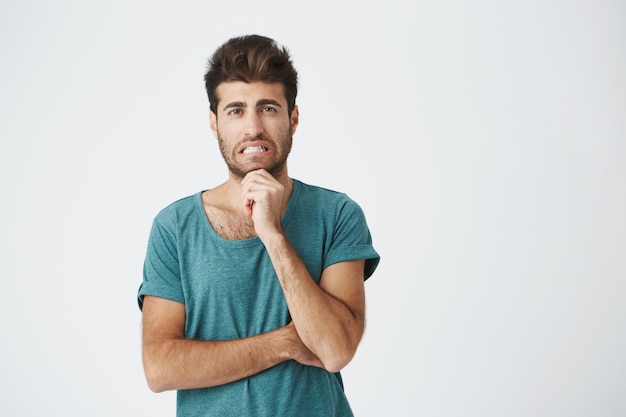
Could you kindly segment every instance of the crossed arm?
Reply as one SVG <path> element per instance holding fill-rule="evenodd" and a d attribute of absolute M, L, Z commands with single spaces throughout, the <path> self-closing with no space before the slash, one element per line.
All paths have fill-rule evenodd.
<path fill-rule="evenodd" d="M 344 262 L 331 266 L 324 271 L 320 287 L 316 284 L 304 269 L 299 269 L 300 264 L 298 256 L 294 262 L 285 262 L 285 268 L 294 267 L 294 273 L 285 284 L 286 297 L 293 321 L 287 325 L 270 332 L 240 339 L 225 341 L 207 341 L 186 339 L 184 335 L 185 319 L 185 306 L 180 303 L 156 297 L 145 296 L 143 306 L 143 340 L 142 344 L 144 367 L 149 387 L 156 392 L 175 389 L 189 389 L 220 385 L 253 375 L 287 360 L 294 360 L 305 365 L 322 367 L 331 372 L 337 372 L 348 363 L 354 354 L 363 332 L 364 324 L 363 261 Z"/>

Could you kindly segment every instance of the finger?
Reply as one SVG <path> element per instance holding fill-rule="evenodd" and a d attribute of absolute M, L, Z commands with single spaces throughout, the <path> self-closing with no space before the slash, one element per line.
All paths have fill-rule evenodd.
<path fill-rule="evenodd" d="M 248 185 L 255 182 L 259 184 L 274 184 L 277 180 L 270 174 L 265 170 L 261 169 L 261 170 L 252 171 L 247 174 L 242 180 L 241 184 L 244 188 Z"/>
<path fill-rule="evenodd" d="M 254 203 L 254 199 L 251 197 L 247 196 L 243 198 L 243 208 L 246 215 L 250 216 L 252 213 L 252 211 Z"/>
<path fill-rule="evenodd" d="M 249 199 L 258 202 L 259 198 L 263 198 L 268 192 L 273 193 L 276 189 L 276 184 L 271 182 L 258 181 L 257 179 L 251 179 L 242 184 L 241 191 L 241 195 L 243 199 Z"/>

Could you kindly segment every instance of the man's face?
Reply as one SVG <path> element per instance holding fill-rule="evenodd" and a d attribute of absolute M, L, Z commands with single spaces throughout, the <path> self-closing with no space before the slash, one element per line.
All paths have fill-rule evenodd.
<path fill-rule="evenodd" d="M 282 84 L 259 82 L 247 83 L 239 81 L 221 83 L 217 89 L 218 104 L 216 114 L 211 111 L 211 128 L 218 140 L 221 153 L 233 177 L 241 180 L 250 171 L 263 168 L 276 177 L 285 170 L 287 158 L 292 147 L 292 136 L 298 124 L 298 111 L 297 107 L 289 114 Z"/>

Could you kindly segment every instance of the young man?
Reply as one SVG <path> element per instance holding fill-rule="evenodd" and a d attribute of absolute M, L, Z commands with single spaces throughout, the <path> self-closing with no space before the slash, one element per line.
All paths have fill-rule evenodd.
<path fill-rule="evenodd" d="M 297 75 L 287 50 L 268 38 L 255 35 L 230 39 L 213 54 L 205 78 L 210 107 L 210 125 L 228 168 L 228 178 L 223 184 L 172 203 L 158 214 L 153 222 L 138 298 L 143 317 L 143 359 L 148 385 L 154 392 L 177 389 L 177 416 L 352 416 L 352 412 L 344 393 L 340 370 L 351 361 L 364 332 L 365 312 L 364 280 L 370 277 L 379 262 L 362 210 L 347 195 L 302 183 L 287 176 L 287 159 L 300 116 L 296 105 Z"/>

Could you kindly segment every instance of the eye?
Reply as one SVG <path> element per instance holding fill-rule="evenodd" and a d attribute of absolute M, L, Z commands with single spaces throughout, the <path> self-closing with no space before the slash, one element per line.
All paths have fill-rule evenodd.
<path fill-rule="evenodd" d="M 240 115 L 242 112 L 243 111 L 239 108 L 231 108 L 227 113 L 227 115 L 231 116 Z"/>
<path fill-rule="evenodd" d="M 260 111 L 263 112 L 274 112 L 278 111 L 273 107 L 269 106 L 263 106 L 265 107 L 261 107 Z"/>

